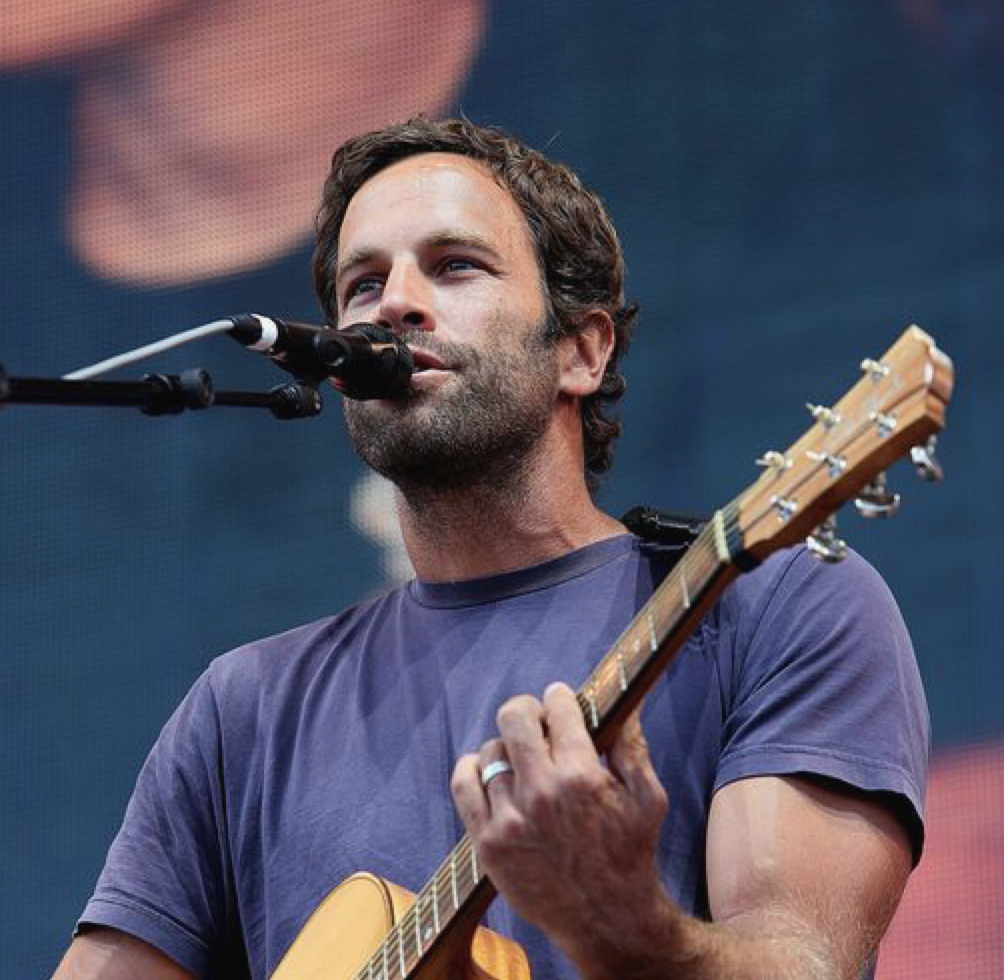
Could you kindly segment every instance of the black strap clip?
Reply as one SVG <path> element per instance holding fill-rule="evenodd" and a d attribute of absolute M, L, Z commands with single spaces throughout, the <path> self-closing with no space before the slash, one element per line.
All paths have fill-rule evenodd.
<path fill-rule="evenodd" d="M 682 549 L 688 548 L 697 537 L 708 522 L 709 517 L 666 512 L 653 508 L 639 505 L 632 508 L 619 519 L 633 534 L 642 539 Z"/>

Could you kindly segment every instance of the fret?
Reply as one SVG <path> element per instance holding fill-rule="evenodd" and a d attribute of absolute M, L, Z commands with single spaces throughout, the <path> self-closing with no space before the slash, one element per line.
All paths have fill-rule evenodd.
<path fill-rule="evenodd" d="M 435 940 L 436 936 L 432 926 L 426 920 L 422 927 L 423 946 L 427 947 Z M 429 897 L 428 894 L 428 886 L 416 900 L 415 905 L 416 909 L 420 908 L 424 900 L 426 907 L 426 916 L 428 912 Z"/>
<path fill-rule="evenodd" d="M 683 603 L 685 609 L 689 611 L 691 603 L 686 573 L 686 560 L 682 560 L 679 565 L 681 582 L 681 587 Z"/>
<path fill-rule="evenodd" d="M 440 935 L 440 919 L 439 914 L 438 891 L 437 883 L 434 882 L 432 890 L 433 908 L 433 928 L 436 935 Z"/>
<path fill-rule="evenodd" d="M 622 692 L 626 692 L 628 688 L 628 682 L 623 652 L 618 649 L 617 656 L 617 664 L 620 688 Z"/>
<path fill-rule="evenodd" d="M 646 617 L 649 630 L 650 647 L 652 654 L 658 651 L 658 643 L 653 615 L 651 610 L 649 610 Z"/>
<path fill-rule="evenodd" d="M 459 911 L 460 905 L 458 891 L 456 872 L 456 851 L 451 852 L 450 861 L 450 877 L 451 891 L 453 906 L 455 911 Z"/>
<path fill-rule="evenodd" d="M 472 879 L 473 883 L 477 883 L 479 878 L 477 856 L 477 855 L 472 843 L 470 853 L 470 859 Z"/>
<path fill-rule="evenodd" d="M 424 940 L 427 945 L 434 941 L 436 934 L 433 926 L 426 921 L 424 929 Z M 428 887 L 423 894 L 426 905 L 426 913 L 428 916 L 430 900 Z M 415 904 L 420 904 L 422 900 L 421 896 Z"/>
<path fill-rule="evenodd" d="M 407 968 L 404 949 L 403 935 L 398 930 L 398 946 L 400 969 L 400 973 L 402 980 L 404 980 L 407 973 Z"/>
<path fill-rule="evenodd" d="M 596 692 L 595 684 L 590 686 L 587 696 L 590 710 L 590 726 L 595 729 L 599 726 L 599 716 Z"/>
<path fill-rule="evenodd" d="M 417 955 L 420 956 L 424 953 L 421 921 L 421 901 L 417 899 L 414 905 L 415 929 L 415 936 Z"/>
<path fill-rule="evenodd" d="M 385 940 L 382 946 L 382 980 L 389 980 L 388 965 L 387 955 L 388 953 L 388 941 L 390 937 L 388 935 L 388 940 Z"/>

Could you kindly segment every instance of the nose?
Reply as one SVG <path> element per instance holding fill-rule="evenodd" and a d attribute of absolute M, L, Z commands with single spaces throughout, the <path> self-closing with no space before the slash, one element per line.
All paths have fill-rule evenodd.
<path fill-rule="evenodd" d="M 430 284 L 419 267 L 411 263 L 396 265 L 389 274 L 384 284 L 378 311 L 378 324 L 396 331 L 419 330 L 431 331 L 435 329 L 434 315 Z"/>

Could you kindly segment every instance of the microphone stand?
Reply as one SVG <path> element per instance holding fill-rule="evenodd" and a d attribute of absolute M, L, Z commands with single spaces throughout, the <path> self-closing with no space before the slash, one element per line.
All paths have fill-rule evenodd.
<path fill-rule="evenodd" d="M 279 385 L 266 392 L 236 391 L 216 391 L 210 373 L 200 368 L 190 369 L 179 375 L 147 374 L 139 381 L 68 380 L 59 378 L 10 377 L 0 364 L 0 409 L 9 404 L 34 404 L 119 407 L 136 407 L 149 416 L 177 415 L 186 410 L 202 410 L 217 406 L 267 409 L 277 418 L 282 420 L 312 417 L 321 414 L 323 402 L 315 384 L 299 379 Z"/>

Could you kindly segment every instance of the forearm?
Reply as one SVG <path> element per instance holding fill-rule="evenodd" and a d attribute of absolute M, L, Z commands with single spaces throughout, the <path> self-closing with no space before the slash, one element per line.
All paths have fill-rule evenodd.
<path fill-rule="evenodd" d="M 841 972 L 838 953 L 814 930 L 787 911 L 762 911 L 725 922 L 704 922 L 683 913 L 667 899 L 659 907 L 628 930 L 612 921 L 592 932 L 587 943 L 569 952 L 585 980 L 772 980 L 840 980 L 857 974 Z"/>

